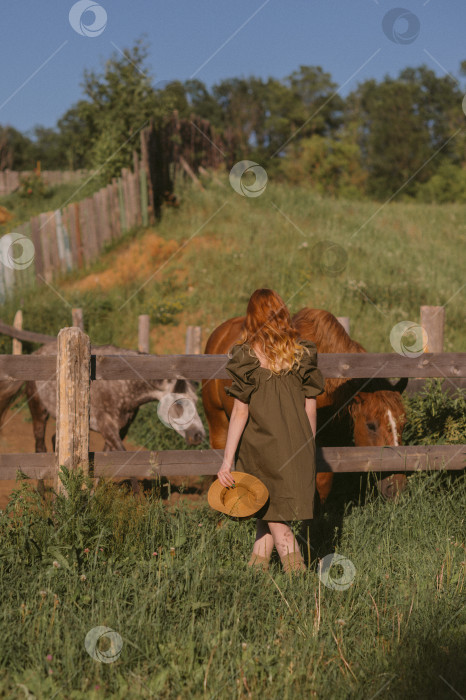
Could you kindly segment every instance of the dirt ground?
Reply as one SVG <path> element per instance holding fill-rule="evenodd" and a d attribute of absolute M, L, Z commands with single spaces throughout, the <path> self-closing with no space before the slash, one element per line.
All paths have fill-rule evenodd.
<path fill-rule="evenodd" d="M 11 453 L 15 454 L 33 453 L 35 449 L 32 424 L 26 420 L 28 413 L 15 406 L 6 413 L 4 422 L 0 432 L 0 453 Z M 175 477 L 170 480 L 171 493 L 168 498 L 168 481 L 166 486 L 167 496 L 164 501 L 167 505 L 171 506 L 181 499 L 187 501 L 191 506 L 206 502 L 206 492 L 210 483 L 201 477 Z M 0 510 L 4 509 L 8 502 L 12 491 L 15 486 L 15 480 L 0 480 Z M 102 451 L 104 446 L 104 439 L 100 434 L 90 430 L 90 451 Z M 51 418 L 47 422 L 46 435 L 46 445 L 48 451 L 52 452 L 52 437 L 55 432 L 55 420 Z M 125 438 L 124 443 L 127 450 L 132 451 L 141 449 L 129 440 Z M 37 480 L 31 480 L 31 484 L 37 486 Z M 180 493 L 179 487 L 183 487 L 183 493 Z"/>

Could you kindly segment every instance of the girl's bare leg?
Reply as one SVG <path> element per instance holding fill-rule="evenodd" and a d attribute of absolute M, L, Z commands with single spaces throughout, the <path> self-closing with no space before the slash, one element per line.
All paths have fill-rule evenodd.
<path fill-rule="evenodd" d="M 274 545 L 274 541 L 267 522 L 257 518 L 256 527 L 256 538 L 253 549 L 253 554 L 269 559 L 270 559 Z"/>
<path fill-rule="evenodd" d="M 269 521 L 268 524 L 273 540 L 283 564 L 285 571 L 292 570 L 305 570 L 305 565 L 300 551 L 298 542 L 289 526 L 281 522 L 275 522 Z"/>

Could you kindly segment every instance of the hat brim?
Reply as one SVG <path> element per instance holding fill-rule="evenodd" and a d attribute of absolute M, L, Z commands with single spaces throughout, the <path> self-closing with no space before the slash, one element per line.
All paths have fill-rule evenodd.
<path fill-rule="evenodd" d="M 223 486 L 217 478 L 210 487 L 208 493 L 208 501 L 210 506 L 214 509 L 233 517 L 249 517 L 260 511 L 267 502 L 269 495 L 268 488 L 256 477 L 247 473 L 236 471 L 231 472 L 234 479 L 235 485 L 232 489 Z"/>

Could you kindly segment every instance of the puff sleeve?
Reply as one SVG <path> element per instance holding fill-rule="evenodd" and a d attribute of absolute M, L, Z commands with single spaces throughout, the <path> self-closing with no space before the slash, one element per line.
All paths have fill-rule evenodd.
<path fill-rule="evenodd" d="M 256 383 L 254 377 L 252 376 L 254 371 L 260 364 L 258 360 L 248 354 L 248 345 L 242 345 L 233 345 L 228 354 L 231 357 L 225 367 L 226 370 L 233 380 L 232 386 L 225 387 L 226 394 L 245 403 L 249 403 L 252 394 L 256 388 Z"/>
<path fill-rule="evenodd" d="M 310 354 L 304 351 L 299 369 L 297 370 L 302 382 L 303 393 L 306 398 L 315 398 L 324 392 L 325 388 L 325 381 L 323 376 L 317 365 L 317 350 L 316 345 L 311 341 L 300 338 L 299 343 L 310 350 Z"/>

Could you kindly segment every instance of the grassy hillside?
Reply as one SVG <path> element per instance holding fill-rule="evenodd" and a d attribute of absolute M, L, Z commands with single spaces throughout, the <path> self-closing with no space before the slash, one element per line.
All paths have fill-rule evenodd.
<path fill-rule="evenodd" d="M 466 205 L 423 205 L 408 203 L 351 202 L 320 197 L 308 188 L 270 182 L 264 194 L 256 199 L 238 196 L 224 178 L 224 187 L 208 182 L 204 193 L 186 185 L 179 194 L 182 203 L 178 209 L 168 208 L 154 230 L 132 231 L 123 241 L 101 257 L 91 270 L 77 272 L 54 284 L 56 291 L 43 287 L 4 306 L 0 316 L 10 321 L 18 305 L 23 305 L 26 328 L 54 333 L 70 318 L 69 304 L 83 306 L 92 340 L 135 347 L 137 335 L 137 313 L 151 313 L 153 325 L 152 352 L 183 352 L 186 324 L 202 325 L 205 341 L 214 327 L 229 317 L 244 314 L 248 297 L 259 286 L 276 288 L 294 312 L 305 306 L 320 308 L 351 318 L 351 335 L 372 352 L 392 351 L 389 339 L 391 327 L 403 320 L 419 321 L 419 305 L 446 305 L 445 351 L 458 351 L 466 349 L 464 302 L 464 266 L 460 251 L 466 228 Z M 339 246 L 325 256 L 318 244 L 329 240 Z M 336 265 L 339 270 L 327 272 Z"/>

